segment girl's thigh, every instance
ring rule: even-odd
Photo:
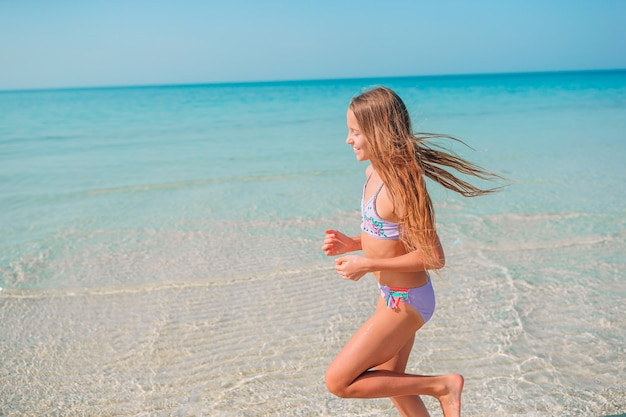
[[[403,303],[396,309],[387,308],[383,299],[379,298],[376,311],[361,327],[349,341],[328,368],[327,377],[347,385],[353,382],[359,375],[368,370],[387,363],[395,359],[407,361],[410,348],[406,352],[406,346],[413,340],[415,333],[423,324],[423,320],[418,312]],[[400,353],[406,353],[406,358],[400,358]]]

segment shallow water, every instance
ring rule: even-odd
[[[419,332],[408,370],[422,374],[461,372],[465,375],[464,416],[607,416],[625,413],[626,381],[624,298],[626,294],[626,206],[622,191],[626,182],[626,72],[458,77],[0,93],[0,234],[0,360],[0,415],[356,416],[397,415],[387,400],[340,400],[325,392],[324,368],[372,310],[378,292],[371,276],[357,283],[341,281],[319,249],[324,229],[331,227],[357,234],[364,165],[356,163],[344,140],[346,102],[364,87],[381,83],[398,90],[412,110],[419,129],[457,135],[476,148],[476,152],[454,146],[459,153],[510,178],[512,185],[500,193],[478,199],[462,199],[431,186],[448,265],[441,277],[433,278],[439,304],[432,320]],[[434,416],[440,415],[435,400],[425,399]]]

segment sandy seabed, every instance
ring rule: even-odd
[[[0,406],[3,415],[234,416],[352,416],[397,415],[387,400],[340,400],[326,392],[323,378],[325,367],[373,308],[378,293],[371,276],[358,283],[341,281],[327,265],[317,264],[298,270],[292,269],[235,279],[223,284],[186,283],[35,294],[5,293],[0,300],[2,320],[2,358]],[[562,415],[606,415],[619,413],[624,401],[623,362],[616,373],[614,363],[596,364],[582,352],[572,358],[567,347],[552,346],[548,357],[540,357],[531,345],[543,343],[524,333],[522,314],[508,298],[499,303],[494,295],[514,284],[505,280],[484,281],[467,288],[453,287],[447,278],[435,281],[440,305],[434,319],[419,332],[408,370],[424,374],[462,372],[466,378],[464,398],[466,416],[503,415],[535,416]],[[568,335],[569,342],[592,350],[593,336],[577,332]],[[588,386],[568,386],[579,377],[596,382]],[[426,399],[434,417],[439,411],[435,400]],[[466,326],[467,322],[484,321],[485,326]],[[491,303],[475,303],[489,294]]]
[[[224,279],[173,280],[168,282],[51,289],[6,289],[0,292],[0,416],[361,416],[398,415],[387,399],[344,400],[327,393],[323,379],[326,366],[373,310],[379,293],[371,275],[358,282],[344,281],[333,271],[331,258],[298,264],[296,253],[318,250],[319,242],[303,240],[287,263],[256,272],[227,275],[224,265]],[[626,289],[624,264],[620,261],[626,236],[619,233],[611,235],[541,236],[531,240],[537,229],[562,220],[547,216],[499,216],[478,222],[458,223],[457,230],[444,231],[442,239],[448,243],[448,266],[441,277],[432,275],[438,305],[432,320],[418,334],[407,371],[418,374],[462,373],[466,380],[463,399],[465,416],[613,416],[625,413],[626,363],[623,340],[626,329],[622,303]],[[437,400],[424,398],[432,416],[441,416]],[[483,240],[454,243],[452,237],[475,235]],[[492,228],[500,239],[489,242]],[[507,238],[514,229],[518,238]],[[259,251],[258,258],[270,255]]]

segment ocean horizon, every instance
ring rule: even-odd
[[[428,183],[448,264],[440,276],[433,279],[438,306],[432,320],[418,333],[407,371],[420,374],[462,373],[465,377],[464,416],[613,416],[626,414],[626,357],[624,353],[626,278],[626,69],[529,73],[482,74],[149,86],[95,87],[0,91],[0,380],[0,415],[360,416],[395,415],[389,400],[340,400],[325,391],[324,369],[373,309],[379,292],[372,276],[356,282],[343,282],[319,248],[326,228],[359,234],[359,206],[366,165],[356,161],[346,139],[345,112],[351,98],[374,85],[385,85],[397,91],[409,108],[416,131],[453,135],[472,147],[444,143],[450,150],[506,178],[510,185],[494,195],[468,199]],[[425,398],[433,416],[440,415],[434,400]]]
[[[316,78],[261,80],[191,82],[169,82],[150,84],[126,84],[71,86],[60,86],[24,88],[0,89],[0,93],[57,91],[74,90],[118,89],[137,88],[172,88],[195,87],[228,86],[248,86],[274,84],[295,84],[312,83],[357,81],[364,82],[372,81],[376,83],[387,80],[416,79],[439,79],[484,77],[488,78],[499,77],[517,77],[524,76],[531,77],[558,76],[570,74],[597,74],[625,72],[626,68],[606,68],[604,69],[574,69],[552,70],[499,72],[455,73],[434,74],[373,76]]]

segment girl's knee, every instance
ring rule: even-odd
[[[325,379],[326,386],[329,392],[341,398],[349,398],[348,389],[349,383],[350,382],[346,383],[344,378],[337,372],[331,367],[326,370]]]

